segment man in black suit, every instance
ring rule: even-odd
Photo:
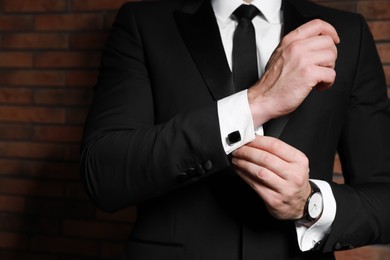
[[[301,0],[247,1],[257,8],[252,21],[256,34],[258,73],[261,79],[243,87],[236,82],[233,39],[239,16],[235,9],[245,3],[240,0],[168,0],[126,4],[120,10],[103,53],[101,70],[93,101],[85,127],[82,150],[82,175],[88,191],[101,209],[112,211],[136,204],[138,208],[137,222],[129,240],[124,259],[213,259],[233,260],[278,259],[333,259],[333,251],[390,241],[390,112],[383,71],[368,27],[361,16],[334,10]],[[332,183],[334,157],[337,150],[341,159],[346,185]]]

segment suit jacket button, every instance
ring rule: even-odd
[[[201,166],[200,164],[196,166],[195,171],[197,175],[203,175],[205,172],[204,167],[203,169],[202,164]]]
[[[207,161],[203,164],[203,168],[207,171],[211,170],[213,166],[211,161],[209,160]]]

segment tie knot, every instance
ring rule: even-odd
[[[246,5],[244,4],[240,6],[234,11],[234,14],[237,19],[237,20],[241,20],[243,18],[249,19],[249,21],[250,21],[261,12],[253,5]]]

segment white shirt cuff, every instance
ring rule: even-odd
[[[326,235],[330,232],[332,223],[333,223],[336,213],[336,202],[332,191],[330,186],[327,182],[320,180],[310,180],[317,185],[321,192],[323,197],[323,204],[324,208],[321,216],[314,224],[309,227],[301,224],[297,221],[295,223],[298,241],[299,247],[301,251],[307,251],[312,249],[324,239]]]
[[[221,140],[226,154],[230,153],[242,146],[254,140],[255,134],[252,117],[247,97],[247,89],[239,92],[220,100],[217,102],[219,121],[221,136]],[[232,143],[228,143],[228,134],[237,131],[240,133],[241,138],[238,142]]]

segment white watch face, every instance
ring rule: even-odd
[[[323,201],[322,196],[318,191],[311,196],[308,206],[308,213],[310,217],[314,219],[318,218],[321,214],[323,209]]]

